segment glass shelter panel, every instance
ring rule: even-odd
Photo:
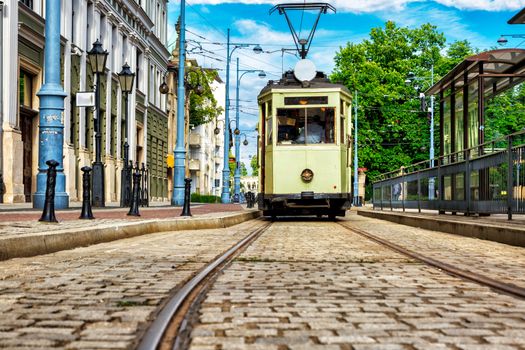
[[[443,104],[443,154],[445,155],[451,153],[451,144],[452,140],[451,135],[451,100],[450,96],[444,97]]]
[[[457,92],[455,98],[455,119],[454,123],[455,129],[455,152],[464,150],[464,108],[463,97],[464,97],[462,92]]]
[[[479,90],[477,80],[469,85],[468,90],[468,144],[468,148],[471,148],[479,144],[478,135],[479,124],[478,119],[478,106]],[[471,156],[475,156],[475,154],[471,154]]]

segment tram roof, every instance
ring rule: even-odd
[[[467,76],[467,83],[481,76],[486,77],[485,85],[486,89],[485,94],[492,95],[504,91],[522,82],[525,78],[525,49],[511,48],[483,52],[469,57],[465,59],[455,67],[440,80],[424,93],[428,95],[433,95],[450,88],[454,82],[455,88],[463,86],[465,81],[465,73]]]
[[[338,88],[342,90],[346,93],[350,95],[350,92],[346,86],[342,84],[335,83],[331,83],[324,73],[318,71],[315,78],[308,82],[308,86],[304,86],[300,81],[296,80],[293,74],[293,71],[288,71],[283,74],[281,79],[276,81],[272,80],[269,80],[267,85],[262,89],[259,95],[266,93],[274,89],[305,89],[305,92],[309,90],[319,89],[323,89]]]

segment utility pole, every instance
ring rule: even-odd
[[[44,62],[44,69],[45,77],[44,84],[37,95],[40,99],[39,140],[39,162],[37,178],[37,189],[33,197],[33,208],[44,208],[47,179],[47,168],[46,161],[54,160],[60,163],[57,167],[55,200],[54,205],[57,209],[69,208],[69,197],[65,190],[65,178],[63,163],[64,119],[64,99],[67,95],[62,87],[60,74],[61,70],[60,61],[61,50],[60,41],[61,0],[46,0],[46,8]]]
[[[181,0],[180,28],[179,39],[179,60],[178,75],[177,98],[177,110],[176,145],[174,151],[174,158],[175,162],[174,167],[174,177],[173,182],[174,186],[171,201],[172,205],[182,206],[184,202],[184,194],[185,186],[184,182],[185,174],[185,163],[186,151],[184,143],[185,125],[185,82],[184,84],[185,73],[185,0]]]
[[[353,201],[354,206],[359,206],[359,198],[358,166],[358,93],[356,89],[355,94],[355,104],[354,108],[355,120],[354,135],[355,133],[354,142],[354,186],[353,195],[354,199]]]

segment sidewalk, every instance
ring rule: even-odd
[[[13,205],[5,211],[6,204],[1,206],[0,213],[0,260],[44,254],[72,248],[156,232],[180,230],[193,230],[226,227],[258,217],[259,212],[238,204],[192,204],[191,209],[192,217],[181,217],[182,207],[156,206],[140,208],[140,217],[127,216],[128,208],[109,207],[105,208],[93,208],[94,220],[79,220],[80,208],[75,207],[65,210],[57,210],[55,213],[58,223],[46,223],[38,221],[42,213],[41,209],[36,210],[23,205]]]
[[[397,209],[392,210],[388,209],[383,210],[377,209],[374,210],[371,206],[356,208],[358,215],[394,222],[409,226],[461,235],[465,236],[494,241],[516,246],[525,247],[525,215],[513,215],[513,219],[509,221],[506,214],[493,214],[489,216],[465,216],[461,213],[454,215],[449,213],[440,215],[437,211],[431,210],[427,210],[407,209],[404,211]]]

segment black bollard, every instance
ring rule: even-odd
[[[191,178],[186,178],[184,179],[185,183],[185,189],[184,198],[183,209],[181,215],[182,216],[192,216],[190,211],[191,193]]]
[[[127,215],[130,216],[140,216],[139,209],[139,193],[140,189],[139,189],[141,174],[140,175],[140,170],[137,162],[137,166],[134,173],[133,174],[133,188],[131,202],[131,206],[129,211]]]
[[[247,192],[246,195],[247,208],[253,208],[253,199],[252,195],[253,196],[252,192]]]
[[[47,178],[45,198],[45,202],[42,215],[39,221],[44,222],[58,222],[55,216],[54,203],[55,193],[56,177],[57,175],[56,168],[59,164],[58,162],[52,159],[45,162],[49,167],[47,173]]]
[[[95,219],[92,213],[92,209],[90,195],[91,191],[90,189],[91,177],[90,172],[92,168],[88,166],[81,167],[83,174],[83,200],[81,214],[79,218],[82,219]]]
[[[140,170],[141,174],[140,193],[140,206],[144,207],[146,205],[145,198],[145,182],[146,178],[145,173],[146,171],[144,163],[143,162]]]

